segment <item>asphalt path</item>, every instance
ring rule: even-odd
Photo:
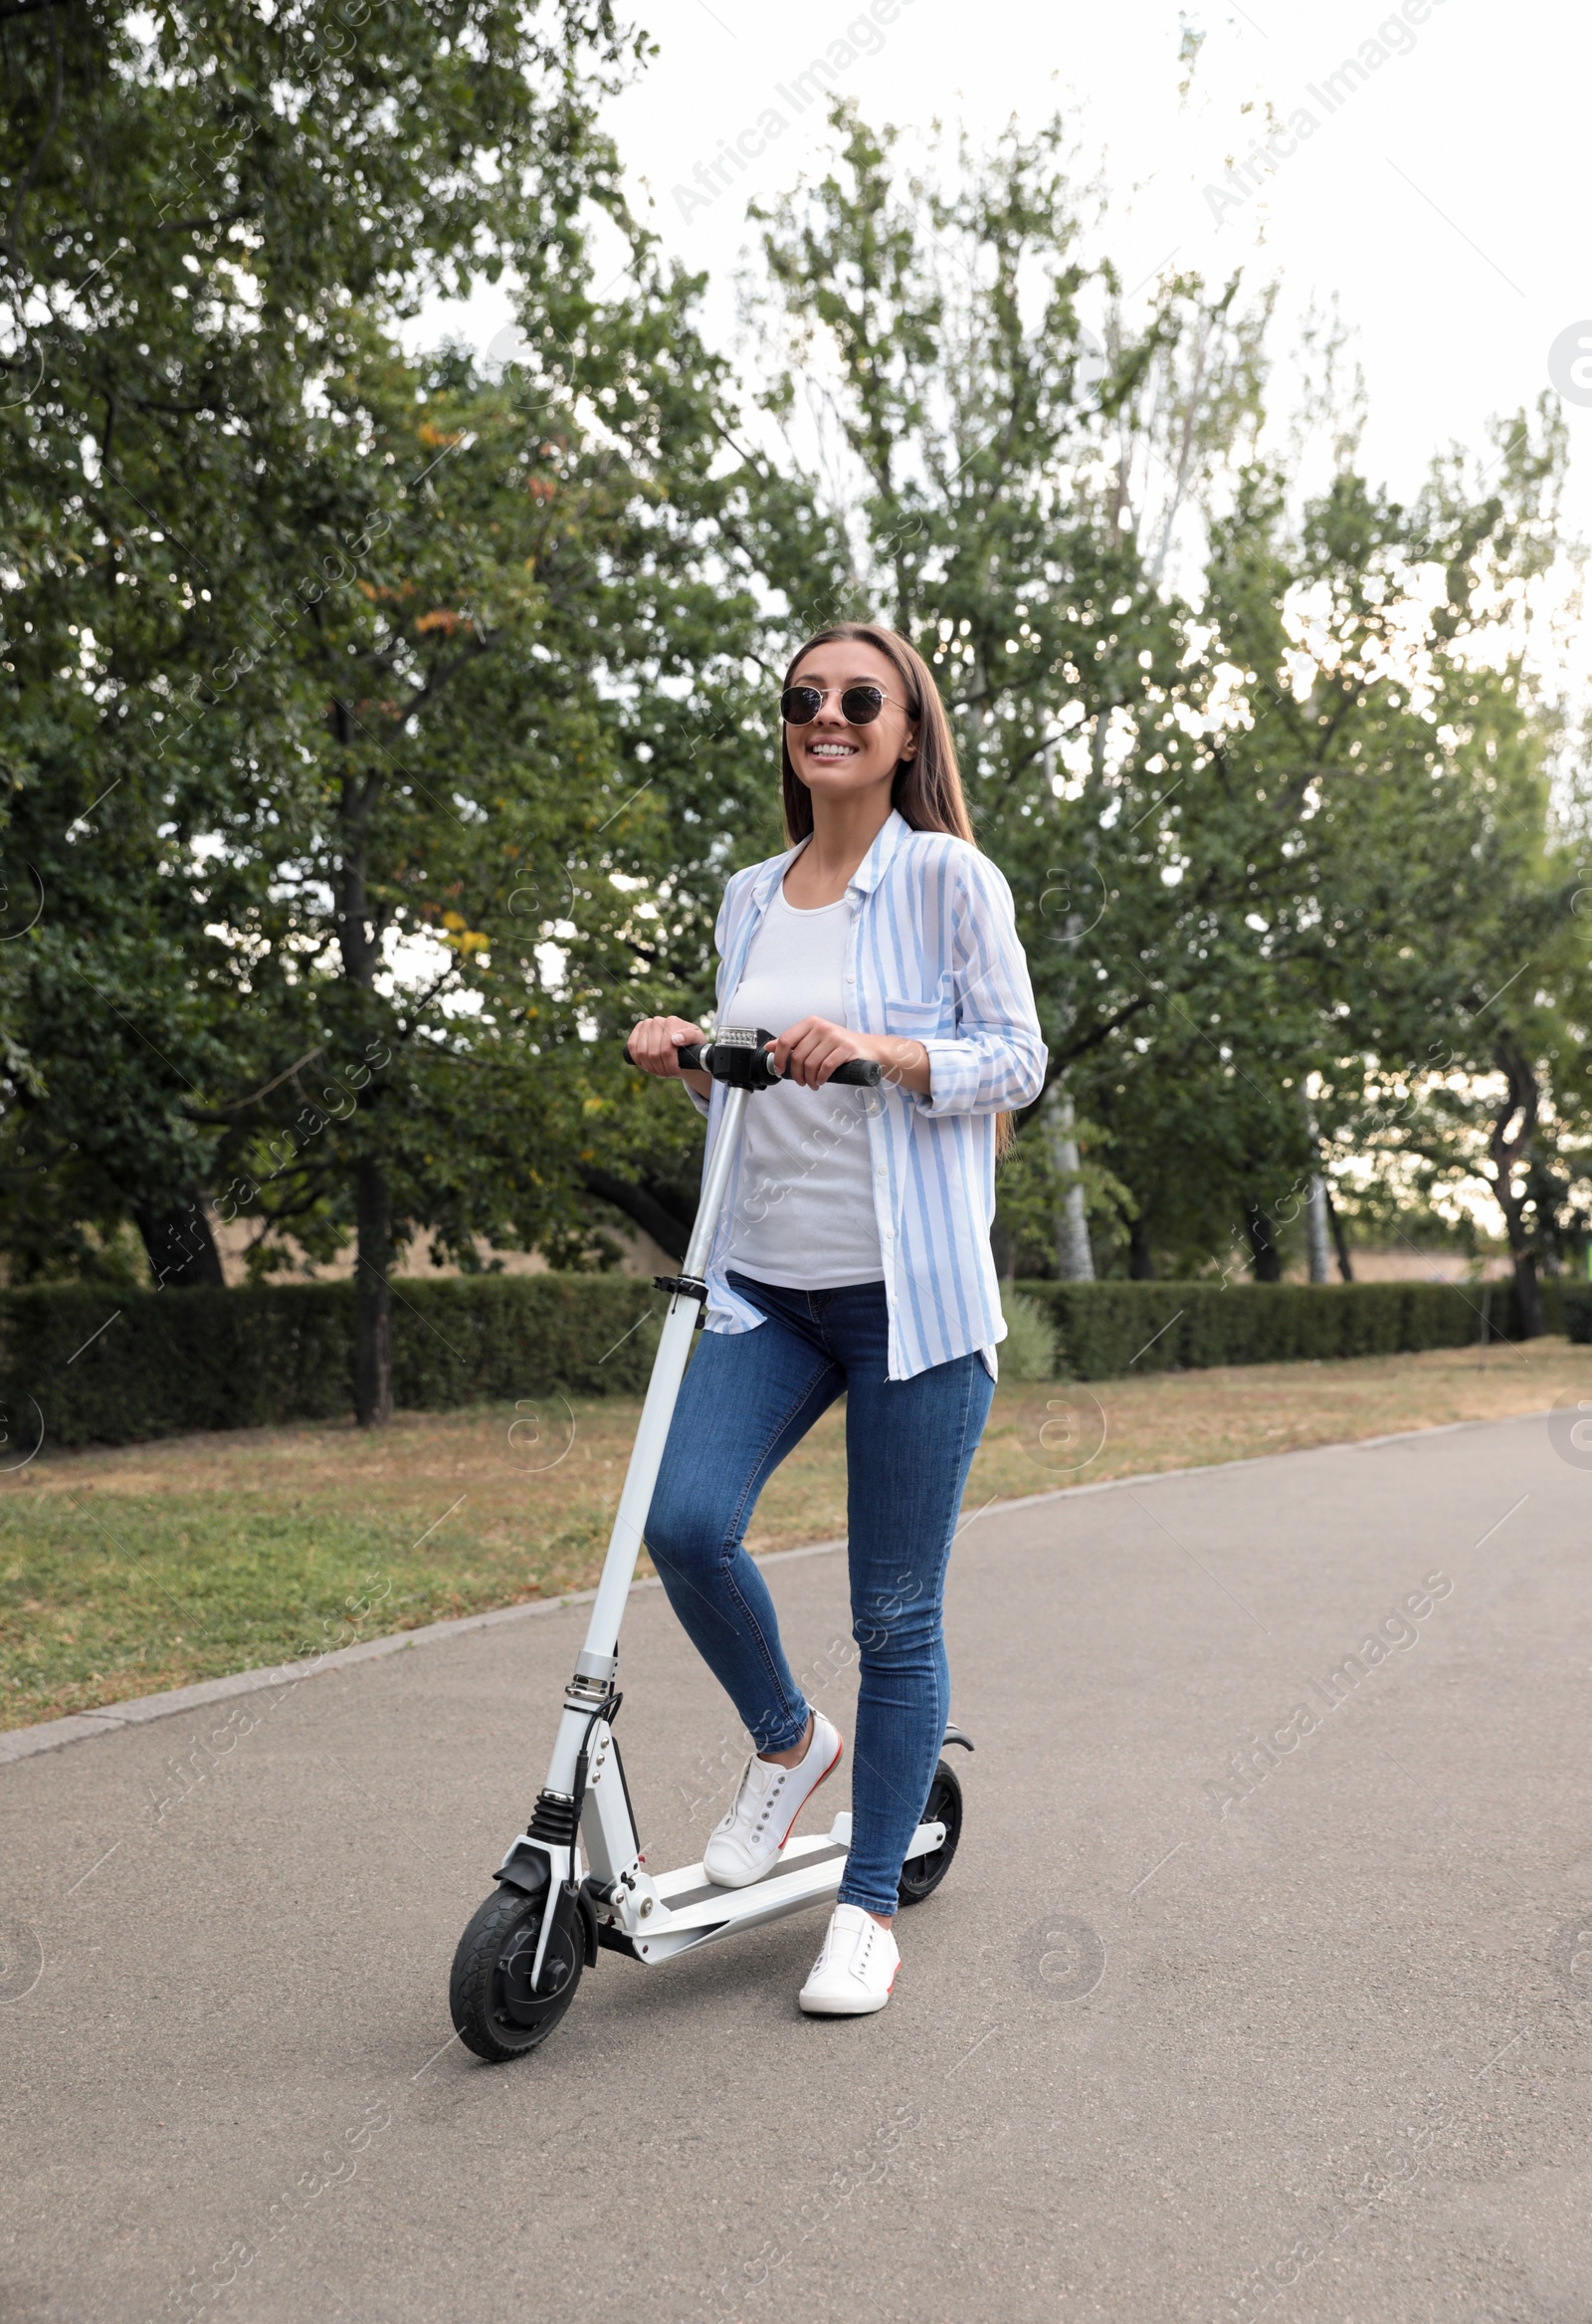
[[[805,2021],[795,2002],[823,1925],[812,1913],[652,1971],[605,1953],[548,2045],[509,2066],[483,2066],[450,2037],[446,1979],[455,1941],[536,1792],[584,1610],[506,1622],[80,1740],[0,1768],[0,2039],[5,2137],[0,2312],[10,2324],[645,2317],[701,2324],[1017,2319],[1576,2320],[1592,2314],[1592,1837],[1587,1779],[1592,1461],[1542,1416],[1114,1486],[976,1515],[956,1543],[948,1604],[956,1718],[974,1737],[962,1849],[941,1891],[899,1923],[904,1964],[890,2008],[864,2022]],[[634,1595],[623,1641],[621,1740],[652,1865],[691,1860],[727,1797],[741,1743],[655,1587]],[[841,1556],[786,1557],[773,1577],[793,1663],[845,1731],[854,1684]]]

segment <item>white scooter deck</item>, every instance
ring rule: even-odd
[[[827,1834],[805,1836],[789,1842],[778,1864],[756,1881],[736,1890],[709,1882],[700,1862],[659,1875],[647,1888],[626,1889],[623,1903],[599,1909],[599,1943],[605,1927],[615,1933],[606,1941],[651,1966],[747,1928],[763,1925],[829,1900],[839,1889],[850,1845],[852,1817],[846,1810],[836,1815]],[[908,1855],[923,1856],[944,1845],[945,1825],[936,1821],[918,1825]]]

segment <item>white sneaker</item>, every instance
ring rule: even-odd
[[[806,2014],[840,2015],[869,2014],[883,2009],[891,1996],[900,1957],[893,1934],[864,1909],[848,1904],[836,1905],[822,1950],[799,1997],[799,2006]]]
[[[802,1806],[839,1762],[844,1748],[839,1732],[822,1714],[814,1712],[813,1735],[804,1758],[791,1769],[752,1756],[743,1772],[730,1808],[715,1829],[703,1851],[702,1868],[707,1878],[716,1885],[739,1887],[756,1882],[779,1860]]]

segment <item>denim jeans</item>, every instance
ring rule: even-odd
[[[901,1380],[888,1379],[888,1315],[882,1282],[810,1292],[765,1285],[732,1273],[728,1280],[769,1319],[749,1333],[702,1335],[687,1373],[646,1527],[646,1540],[671,1604],[762,1752],[787,1750],[804,1735],[809,1707],[783,1653],[772,1598],[742,1540],[764,1481],[838,1396],[847,1394],[848,1510],[851,1608],[861,1673],[852,1766],[853,1837],[839,1899],[885,1915],[896,1910],[898,1874],[927,1798],[949,1711],[949,1681],[942,1631],[942,1586],[964,1483],[990,1407],[993,1383],[976,1353]]]

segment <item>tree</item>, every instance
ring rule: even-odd
[[[768,816],[749,788],[744,741],[762,629],[743,584],[763,532],[800,540],[801,498],[727,447],[723,374],[688,324],[692,286],[667,276],[625,213],[591,105],[623,48],[606,9],[410,0],[378,15],[349,0],[340,19],[302,8],[226,20],[169,6],[153,22],[67,7],[3,31],[17,75],[7,121],[12,401],[4,524],[11,858],[39,869],[50,906],[19,951],[4,1133],[13,1272],[100,1265],[122,1219],[140,1222],[157,1279],[176,1285],[216,1270],[203,1194],[260,1223],[258,1263],[280,1260],[286,1232],[319,1256],[357,1230],[361,1418],[385,1414],[390,1255],[417,1228],[469,1266],[480,1234],[578,1258],[602,1254],[595,1196],[660,1221],[694,1134],[597,1036],[699,975],[730,831]],[[510,267],[520,288],[519,359],[498,382],[460,354],[408,361],[397,332],[424,293]],[[599,308],[586,256],[594,211],[631,238],[631,289]]]
[[[49,1265],[55,1230],[135,1215],[160,1265],[171,1216],[190,1218],[202,1275],[214,1271],[208,1224],[193,1203],[208,1150],[179,1105],[226,1071],[200,994],[223,963],[180,856],[179,826],[192,826],[173,732],[197,712],[298,608],[281,597],[285,488],[316,455],[315,393],[379,315],[523,250],[611,159],[591,131],[592,74],[614,66],[621,46],[605,9],[409,0],[374,13],[359,0],[222,16],[183,4],[103,11],[68,3],[0,21],[7,94],[0,134],[8,222],[0,258],[5,436],[0,528],[9,866],[41,884],[45,908],[30,935],[8,1093],[17,1265]]]
[[[1482,1174],[1504,1220],[1526,1330],[1541,1328],[1536,1266],[1540,1242],[1527,1183],[1540,1103],[1551,1088],[1560,1130],[1570,1131],[1583,1110],[1574,1079],[1560,1069],[1586,1008],[1584,966],[1572,942],[1571,898],[1585,876],[1585,846],[1553,825],[1549,786],[1556,721],[1531,680],[1523,651],[1535,583],[1559,552],[1555,510],[1567,452],[1562,423],[1547,407],[1498,430],[1492,491],[1480,496],[1445,462],[1415,507],[1404,510],[1347,472],[1293,525],[1270,486],[1261,510],[1247,494],[1214,535],[1209,616],[1253,673],[1256,719],[1234,743],[1242,780],[1278,819],[1284,849],[1310,868],[1308,889],[1265,905],[1264,949],[1313,1024],[1298,1052],[1318,1086],[1312,1105],[1339,1152],[1422,1193]]]
[[[877,595],[931,659],[956,724],[980,838],[1012,879],[1052,1059],[1045,1110],[1059,1132],[1060,1187],[1076,1176],[1062,1107],[1092,1126],[1098,1224],[1140,1273],[1161,1253],[1180,1269],[1245,1265],[1270,1280],[1322,1163],[1316,1120],[1325,1105],[1339,1154],[1369,1135],[1367,1077],[1445,1024],[1473,1082],[1501,1056],[1460,1033],[1492,989],[1481,977],[1511,918],[1560,915],[1573,865],[1543,866],[1542,715],[1519,694],[1520,665],[1484,644],[1484,602],[1525,587],[1557,550],[1550,510],[1563,439],[1550,422],[1512,429],[1495,489],[1478,497],[1449,474],[1409,513],[1376,496],[1352,473],[1353,427],[1338,428],[1336,480],[1296,517],[1291,475],[1260,455],[1268,305],[1182,279],[1163,284],[1144,328],[1128,331],[1107,263],[1085,264],[1082,205],[1067,180],[1059,127],[961,164],[953,192],[896,177],[891,141],[837,107],[838,166],[768,217],[769,268],[838,459],[861,599]],[[802,412],[794,361],[769,400],[789,426]],[[1106,317],[1096,341],[1080,317],[1091,296]],[[1197,606],[1172,584],[1177,566],[1199,579]],[[1507,1215],[1515,1157],[1495,1169]]]
[[[466,1268],[484,1240],[603,1265],[620,1217],[680,1252],[693,1216],[697,1118],[619,1063],[619,1035],[645,1009],[709,1005],[712,922],[725,873],[778,845],[772,696],[790,629],[881,607],[930,656],[958,731],[979,834],[1013,882],[1053,1061],[1002,1204],[1014,1246],[1088,1207],[1100,1264],[1277,1273],[1322,1162],[1430,1195],[1484,1168],[1508,1219],[1522,1297],[1580,1231],[1587,962],[1569,907],[1584,850],[1548,825],[1549,721],[1493,632],[1551,560],[1562,438],[1545,420],[1512,430],[1485,492],[1450,463],[1408,512],[1353,474],[1351,429],[1313,500],[1262,449],[1268,299],[1175,277],[1132,329],[1053,128],[960,160],[952,189],[901,180],[890,142],[841,109],[836,170],[768,214],[770,415],[797,456],[748,442],[728,364],[701,343],[695,295],[626,212],[592,106],[627,51],[604,10],[453,0],[211,19],[184,7],[100,16],[70,4],[0,21],[7,59],[6,468],[0,487],[0,678],[6,689],[0,1203],[12,1277],[125,1266],[129,1233],[168,1286],[217,1278],[208,1204],[254,1223],[254,1266],[357,1244],[362,1418],[386,1411],[391,1258],[416,1233]],[[508,366],[404,351],[402,327],[424,291],[510,270],[520,326]],[[629,251],[618,295],[593,294],[593,221]],[[815,448],[840,482],[825,507]]]
[[[817,330],[832,354],[823,372],[836,430],[859,469],[854,508],[860,594],[884,591],[890,611],[931,658],[956,725],[978,830],[1014,885],[1052,1061],[1044,1108],[1063,1133],[1070,1103],[1104,1137],[1118,1186],[1123,1176],[1123,1068],[1151,1049],[1193,1071],[1208,1166],[1190,1174],[1213,1220],[1232,1184],[1209,1166],[1213,1071],[1226,1045],[1206,992],[1220,991],[1222,1022],[1273,1029],[1276,994],[1241,921],[1254,902],[1246,813],[1227,780],[1222,744],[1245,711],[1222,652],[1165,580],[1174,546],[1219,467],[1259,426],[1265,304],[1242,310],[1234,283],[1212,296],[1190,278],[1166,282],[1143,330],[1127,330],[1109,264],[1085,262],[1082,206],[1068,178],[1060,125],[1031,140],[1012,136],[983,164],[963,156],[955,192],[896,182],[891,144],[839,109],[840,168],[770,217],[770,270],[807,345]],[[1269,1093],[1256,1120],[1254,1090],[1230,1080],[1231,1120],[1216,1127],[1241,1191],[1265,1158],[1302,1145],[1295,1107]],[[1146,1186],[1116,1207],[1125,1229],[1156,1207]],[[1082,319],[1089,299],[1107,314],[1100,339]],[[782,383],[775,409],[795,411],[795,387]]]
[[[589,1193],[669,1232],[670,1176],[658,1166],[660,1097],[622,1067],[615,1037],[659,995],[698,979],[717,899],[706,868],[737,824],[755,820],[741,732],[752,692],[742,661],[759,625],[720,556],[707,574],[694,535],[743,494],[737,477],[714,481],[713,373],[666,297],[599,312],[567,288],[535,377],[509,390],[481,384],[463,357],[339,384],[361,482],[435,459],[422,516],[361,546],[358,571],[318,597],[290,647],[205,720],[205,749],[223,769],[245,757],[251,781],[217,803],[209,904],[229,931],[241,1016],[269,1028],[270,1049],[250,1070],[313,1052],[334,1077],[293,1130],[271,1111],[305,1094],[301,1076],[277,1081],[223,1134],[240,1203],[315,1248],[344,1234],[351,1190],[365,1307],[361,1408],[378,1417],[390,1262],[398,1241],[417,1228],[468,1269],[480,1237],[579,1260],[590,1245]],[[388,1060],[346,1105],[337,1096],[336,1061]]]

